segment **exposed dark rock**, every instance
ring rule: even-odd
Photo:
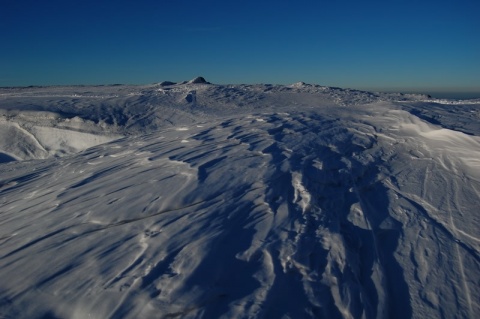
[[[204,79],[206,78],[200,77],[195,77],[197,78],[191,80],[191,81],[188,82],[191,84],[211,84]]]

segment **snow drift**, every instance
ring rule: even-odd
[[[0,315],[6,318],[454,318],[473,318],[479,311],[480,250],[478,206],[480,199],[479,104],[455,104],[456,120],[451,119],[451,105],[436,103],[419,96],[362,92],[300,83],[290,86],[256,85],[221,86],[209,84],[204,80],[175,84],[171,82],[141,87],[125,86],[3,89],[0,99],[4,119],[0,123],[2,152],[7,163],[0,164]],[[32,109],[47,115],[32,118]]]

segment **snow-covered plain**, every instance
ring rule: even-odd
[[[0,318],[474,318],[480,309],[480,100],[466,102],[435,100],[425,96],[373,93],[298,83],[288,86],[264,85],[212,85],[199,79],[177,84],[166,82],[144,86],[95,86],[0,88],[0,300]]]

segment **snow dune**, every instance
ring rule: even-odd
[[[199,81],[181,84],[154,85],[144,88],[126,87],[83,88],[101,96],[78,98],[78,111],[66,113],[65,96],[73,88],[54,89],[49,98],[62,107],[52,111],[63,116],[57,123],[78,116],[83,124],[55,137],[58,125],[30,128],[24,135],[44,146],[49,137],[72,147],[64,157],[54,152],[37,155],[34,142],[2,143],[3,153],[27,144],[36,160],[0,164],[0,315],[6,318],[446,318],[472,318],[480,309],[480,248],[478,206],[480,199],[480,137],[474,131],[473,105],[466,105],[460,130],[453,130],[450,122],[440,123],[447,110],[435,110],[436,124],[415,115],[426,112],[421,97],[399,101],[396,96],[299,84],[288,86],[218,86]],[[29,103],[33,98],[14,91],[4,100],[14,114],[0,124],[0,130],[22,127],[20,102]],[[105,133],[127,136],[104,144]],[[195,90],[195,105],[185,97]],[[60,143],[50,143],[50,149],[60,149]],[[94,110],[99,118],[87,118]]]

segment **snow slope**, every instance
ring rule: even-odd
[[[455,104],[457,121],[450,118],[450,106],[429,101],[424,97],[372,93],[297,83],[290,86],[252,85],[222,86],[196,81],[178,84],[164,83],[141,87],[116,86],[3,89],[0,101],[5,119],[0,124],[3,154],[18,159],[35,159],[0,164],[0,317],[7,318],[474,318],[480,310],[480,248],[478,207],[480,202],[480,140],[478,104]],[[32,112],[49,112],[50,119],[32,119]],[[119,138],[104,144],[106,136]],[[69,133],[51,135],[61,129]],[[17,140],[20,129],[26,132]]]

